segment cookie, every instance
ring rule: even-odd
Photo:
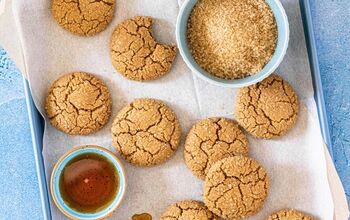
[[[236,119],[241,126],[255,137],[268,139],[281,136],[293,127],[297,119],[299,106],[298,102],[298,98],[291,86],[279,76],[273,74],[261,82],[251,86],[240,89],[237,96],[235,113]]]
[[[165,162],[177,149],[180,139],[180,125],[174,112],[170,108],[160,101],[152,99],[136,99],[131,103],[124,107],[117,115],[114,120],[112,127],[112,133],[113,145],[125,160],[135,165],[142,166],[147,166],[156,165]]]
[[[138,81],[151,80],[161,77],[170,70],[173,61],[176,55],[176,46],[172,45],[164,45],[159,43],[154,39],[151,28],[152,28],[152,18],[140,16],[125,21],[117,26],[112,35],[110,43],[110,54],[112,63],[116,70],[129,79]]]
[[[86,135],[94,132],[102,128],[108,121],[111,111],[112,101],[107,86],[98,78],[90,74],[83,72],[73,72],[75,73],[68,74],[61,77],[54,82],[49,89],[45,105],[47,116],[52,126],[66,133],[74,135]]]
[[[312,218],[306,214],[300,211],[292,209],[284,209],[279,211],[275,213],[274,213],[267,218],[267,220],[312,220]]]
[[[262,207],[268,194],[269,188],[269,178],[264,168],[256,161],[250,158],[243,156],[234,156],[225,158],[215,163],[208,171],[204,186],[204,201],[209,210],[221,217],[227,219],[241,219],[252,215],[258,212]]]
[[[208,118],[199,122],[192,127],[186,138],[184,154],[185,158],[185,162],[194,175],[204,180],[207,172],[212,165],[215,162],[229,156],[244,155],[248,155],[248,141],[246,137],[235,122],[232,120],[224,118]]]
[[[61,27],[70,32],[77,35],[86,36],[92,36],[104,30],[108,25],[111,21],[113,17],[115,8],[115,0],[97,0],[93,1],[89,0],[52,0],[51,11],[54,18]]]
[[[161,214],[160,220],[219,220],[219,218],[215,216],[212,212],[208,210],[204,203],[196,201],[192,201],[188,200],[189,201],[182,201],[174,204],[168,207],[162,215]]]

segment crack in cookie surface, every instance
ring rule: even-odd
[[[152,18],[139,16],[125,21],[117,26],[112,35],[110,45],[110,54],[113,66],[119,72],[129,79],[138,81],[151,80],[161,77],[170,70],[173,61],[176,55],[176,46],[172,45],[164,45],[157,42],[154,38],[152,32]]]
[[[229,156],[244,155],[248,155],[248,141],[246,137],[235,122],[232,120],[224,118],[208,118],[199,122],[192,127],[186,138],[184,155],[186,164],[192,172],[193,174],[202,179],[205,179],[206,174],[210,167],[217,161]]]
[[[313,218],[302,212],[297,210],[291,209],[284,209],[279,211],[275,213],[274,213],[267,218],[267,220],[312,220]]]
[[[133,164],[141,166],[147,166],[160,164],[166,160],[176,151],[180,138],[180,126],[175,114],[171,109],[160,101],[152,99],[137,99],[126,106],[119,112],[114,120],[112,127],[112,131],[113,145],[124,159]]]
[[[109,118],[112,104],[109,92],[107,87],[101,80],[90,74],[82,72],[76,72],[74,73],[68,74],[61,77],[52,84],[48,92],[45,105],[46,112],[51,124],[58,129],[66,133],[76,135],[86,135],[101,129],[107,122]]]
[[[191,200],[187,200],[185,201],[181,201],[174,204],[168,207],[163,213],[160,218],[160,220],[219,220],[219,218],[212,213],[212,212],[208,210],[204,203],[196,201]]]
[[[114,14],[115,4],[115,0],[52,0],[52,5],[51,9],[53,17],[58,23],[61,26],[65,29],[75,34],[83,36],[92,36],[104,30],[112,20]]]
[[[204,201],[208,208],[210,210],[215,214],[223,218],[234,219],[239,219],[253,215],[261,209],[267,197],[269,188],[269,180],[265,169],[256,161],[250,158],[243,156],[235,156],[231,157],[228,157],[217,162],[209,169],[205,182],[204,189]]]
[[[236,100],[235,116],[240,125],[255,137],[267,139],[280,136],[284,134],[293,127],[297,119],[298,111],[299,107],[298,98],[293,89],[289,84],[280,77],[274,74],[273,74],[261,82],[251,86],[240,89]]]

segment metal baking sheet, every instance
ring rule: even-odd
[[[332,148],[325,106],[319,66],[317,55],[316,44],[314,34],[309,0],[299,0],[301,13],[303,22],[307,48],[308,52],[311,71],[313,80],[314,92],[315,92],[314,96],[317,106],[319,121],[323,137],[329,149],[331,156],[332,154]],[[30,124],[33,148],[34,153],[40,193],[43,216],[44,219],[48,220],[52,219],[51,215],[49,199],[50,198],[48,186],[46,180],[44,164],[42,153],[43,145],[44,122],[43,118],[35,107],[32,97],[28,81],[24,78],[23,78],[25,93]]]

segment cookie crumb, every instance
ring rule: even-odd
[[[143,214],[136,214],[132,216],[132,220],[152,220],[152,216],[150,214],[146,213],[141,213]]]

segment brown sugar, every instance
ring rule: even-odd
[[[277,39],[277,28],[275,19],[271,10],[265,0],[199,0],[192,10],[188,23],[187,32],[187,38],[190,50],[197,63],[207,72],[217,77],[225,79],[238,79],[253,75],[260,71],[267,63],[271,58],[275,50]]]

